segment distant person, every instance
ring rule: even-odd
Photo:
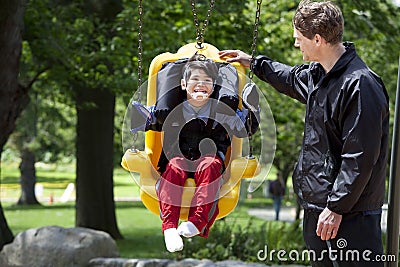
[[[279,177],[278,178],[270,182],[269,187],[269,193],[271,194],[273,201],[273,205],[275,213],[275,220],[279,221],[279,216],[282,200],[285,194],[285,185],[283,180]]]
[[[341,10],[331,2],[301,1],[293,18],[295,45],[303,53],[303,60],[311,62],[293,67],[275,61],[263,55],[254,58],[239,50],[220,51],[220,56],[231,62],[239,62],[243,65],[251,68],[255,75],[272,85],[278,91],[305,104],[306,110],[303,144],[293,176],[293,187],[304,210],[303,234],[308,249],[316,252],[316,257],[312,258],[312,266],[383,266],[383,262],[374,260],[383,253],[380,222],[385,193],[385,182],[388,152],[389,112],[388,94],[382,81],[361,59],[357,54],[353,43],[342,41],[344,22]],[[370,251],[367,258],[353,259],[348,255],[355,251],[359,254]],[[326,252],[337,251],[334,255]]]

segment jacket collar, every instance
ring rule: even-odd
[[[328,76],[334,75],[336,72],[340,71],[344,68],[353,60],[356,55],[356,50],[354,44],[351,42],[344,42],[343,45],[344,45],[346,50],[341,56],[327,75],[325,71],[320,63],[316,62],[311,62],[310,67],[310,69],[313,79],[317,81],[321,81],[321,79],[323,79]]]
[[[342,69],[350,62],[351,62],[356,55],[356,50],[353,42],[344,42],[343,44],[346,50],[341,56],[334,66],[330,72],[331,73],[333,73]]]
[[[212,99],[211,98],[208,102],[197,110],[195,110],[195,108],[189,104],[189,101],[184,101],[183,104],[183,115],[186,122],[187,122],[193,119],[200,119],[204,121],[204,123],[207,123],[208,119],[209,117],[210,119],[211,103]]]

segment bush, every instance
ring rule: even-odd
[[[273,257],[268,256],[264,259],[259,257],[260,253],[265,256],[264,250],[268,247],[268,252],[283,250],[287,252],[294,250],[300,253],[305,249],[300,221],[296,221],[292,223],[269,221],[265,222],[260,225],[255,226],[254,220],[251,217],[244,226],[237,223],[236,220],[231,223],[224,220],[216,221],[212,229],[208,238],[195,237],[187,240],[185,244],[185,248],[178,257],[183,258],[209,259],[213,261],[234,260],[238,260],[246,262],[254,262],[267,261],[264,263],[280,263],[275,253]],[[285,263],[307,264],[307,261],[295,260],[290,260],[289,257]]]

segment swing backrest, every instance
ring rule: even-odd
[[[186,92],[180,89],[180,82],[182,75],[181,71],[187,60],[197,52],[214,61],[220,67],[218,77],[225,76],[217,84],[222,86],[216,91],[217,95],[215,97],[218,101],[222,101],[234,110],[242,107],[240,95],[245,83],[246,76],[244,67],[239,64],[228,64],[219,59],[218,49],[209,44],[203,44],[204,49],[198,50],[194,43],[183,46],[176,54],[168,53],[163,53],[154,58],[150,66],[149,75],[147,97],[147,106],[154,106],[157,101],[156,112],[160,112],[157,117],[166,117],[179,103],[182,98],[182,94],[186,95]],[[162,136],[161,129],[157,129],[160,131],[146,131],[146,149],[149,153],[153,166],[157,166],[162,147]],[[232,157],[236,158],[241,156],[242,152],[242,144],[241,139],[234,138],[225,163],[226,167]]]

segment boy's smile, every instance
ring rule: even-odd
[[[207,101],[209,96],[213,91],[213,82],[212,78],[207,75],[203,70],[199,69],[194,69],[191,74],[191,75],[187,81],[182,80],[181,85],[183,90],[187,90],[187,98],[190,103],[195,106],[200,106],[204,105]]]

